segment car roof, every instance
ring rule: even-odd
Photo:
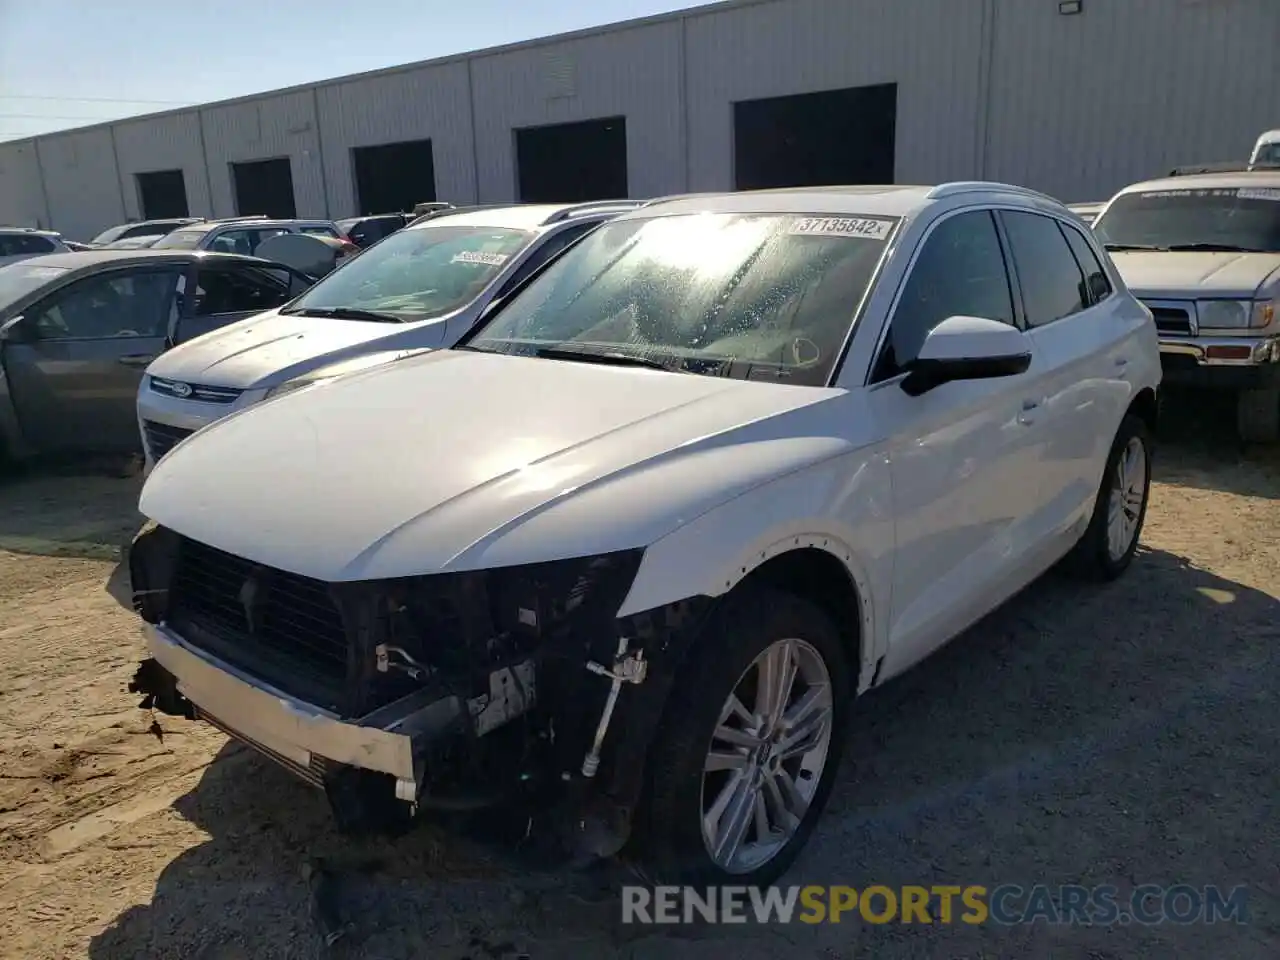
[[[61,237],[60,232],[53,230],[39,228],[8,226],[0,226],[0,233],[33,235],[57,238]]]
[[[185,225],[171,232],[210,232],[225,228],[235,228],[273,226],[293,224],[315,224],[327,225],[333,222],[318,218],[275,218],[271,219],[246,217],[247,218],[226,219],[201,221]]]
[[[962,195],[993,199],[997,197],[1039,201],[1061,206],[1059,202],[1037,191],[1001,183],[978,181],[958,181],[933,186],[900,184],[878,185],[843,185],[800,187],[679,196],[653,201],[630,213],[623,215],[622,219],[662,215],[702,213],[811,213],[903,217],[915,214],[935,201]]]
[[[1223,188],[1256,187],[1280,188],[1280,169],[1255,169],[1224,172],[1196,174],[1162,178],[1136,183],[1124,188],[1120,194],[1166,190],[1189,190]]]
[[[572,220],[577,221],[592,216],[611,217],[640,207],[643,202],[628,200],[602,200],[589,202],[565,204],[519,203],[508,205],[487,205],[481,208],[436,211],[430,219],[409,227],[411,229],[440,226],[466,226],[497,227],[532,231]]]
[[[117,264],[142,263],[154,261],[192,260],[238,262],[270,262],[261,259],[238,254],[202,251],[162,249],[95,249],[85,251],[45,254],[31,260],[41,266],[73,270],[88,269],[107,263]]]

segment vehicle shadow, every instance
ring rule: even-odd
[[[137,506],[142,478],[76,469],[69,466],[65,470],[29,469],[0,483],[0,550],[46,556],[111,560],[120,558],[122,544],[127,544],[142,522]]]
[[[1092,588],[1052,572],[924,664],[858,702],[840,780],[810,845],[784,884],[981,884],[1188,884],[1249,885],[1250,924],[1127,926],[871,925],[853,918],[837,925],[623,927],[615,876],[601,899],[581,877],[520,871],[498,852],[427,825],[400,841],[354,841],[334,834],[322,796],[249,752],[229,749],[175,808],[211,837],[162,869],[151,904],[129,908],[90,944],[91,957],[275,957],[590,958],[797,957],[1015,956],[1033,958],[1275,957],[1280,947],[1280,827],[1272,814],[1280,786],[1275,759],[1279,754],[1280,600],[1213,575],[1168,552],[1144,550],[1121,581]],[[312,916],[317,896],[323,909],[351,919],[350,930],[326,953]],[[317,857],[325,866],[303,876]]]
[[[1173,485],[1269,499],[1280,499],[1280,445],[1245,444],[1236,437],[1234,395],[1228,392],[1180,390],[1166,387],[1162,392],[1160,419],[1160,448],[1155,467],[1155,480]]]

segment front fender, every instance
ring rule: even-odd
[[[889,463],[882,449],[847,452],[755,487],[697,516],[650,545],[618,616],[625,616],[696,596],[718,597],[728,592],[755,569],[786,551],[810,548],[827,552],[843,563],[860,595],[864,644],[863,680],[886,648],[888,599],[892,575],[894,531]]]

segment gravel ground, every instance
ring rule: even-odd
[[[1088,588],[1051,574],[923,665],[859,703],[840,781],[816,836],[785,882],[867,884],[1160,884],[1249,886],[1249,923],[1240,926],[863,925],[652,929],[621,926],[617,901],[593,896],[585,878],[517,871],[491,851],[427,824],[398,844],[349,841],[333,834],[322,798],[207,727],[141,713],[124,687],[142,650],[117,565],[109,557],[135,526],[136,479],[35,478],[0,488],[0,945],[0,956],[28,958],[300,958],[326,955],[309,917],[308,862],[323,857],[353,928],[327,955],[378,958],[689,958],[706,956],[839,958],[992,957],[1098,960],[1149,958],[1273,958],[1280,955],[1280,828],[1275,817],[1280,749],[1280,457],[1243,453],[1215,438],[1228,431],[1208,410],[1193,406],[1183,415],[1197,422],[1163,447],[1141,556],[1121,582]]]

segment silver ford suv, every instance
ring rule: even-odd
[[[150,366],[137,394],[139,423],[149,470],[172,446],[203,426],[275,395],[416,351],[449,347],[469,331],[488,306],[511,291],[561,251],[606,220],[639,206],[641,201],[614,201],[572,205],[514,205],[451,211],[395,233],[352,258],[293,301],[186,342],[160,355]]]

